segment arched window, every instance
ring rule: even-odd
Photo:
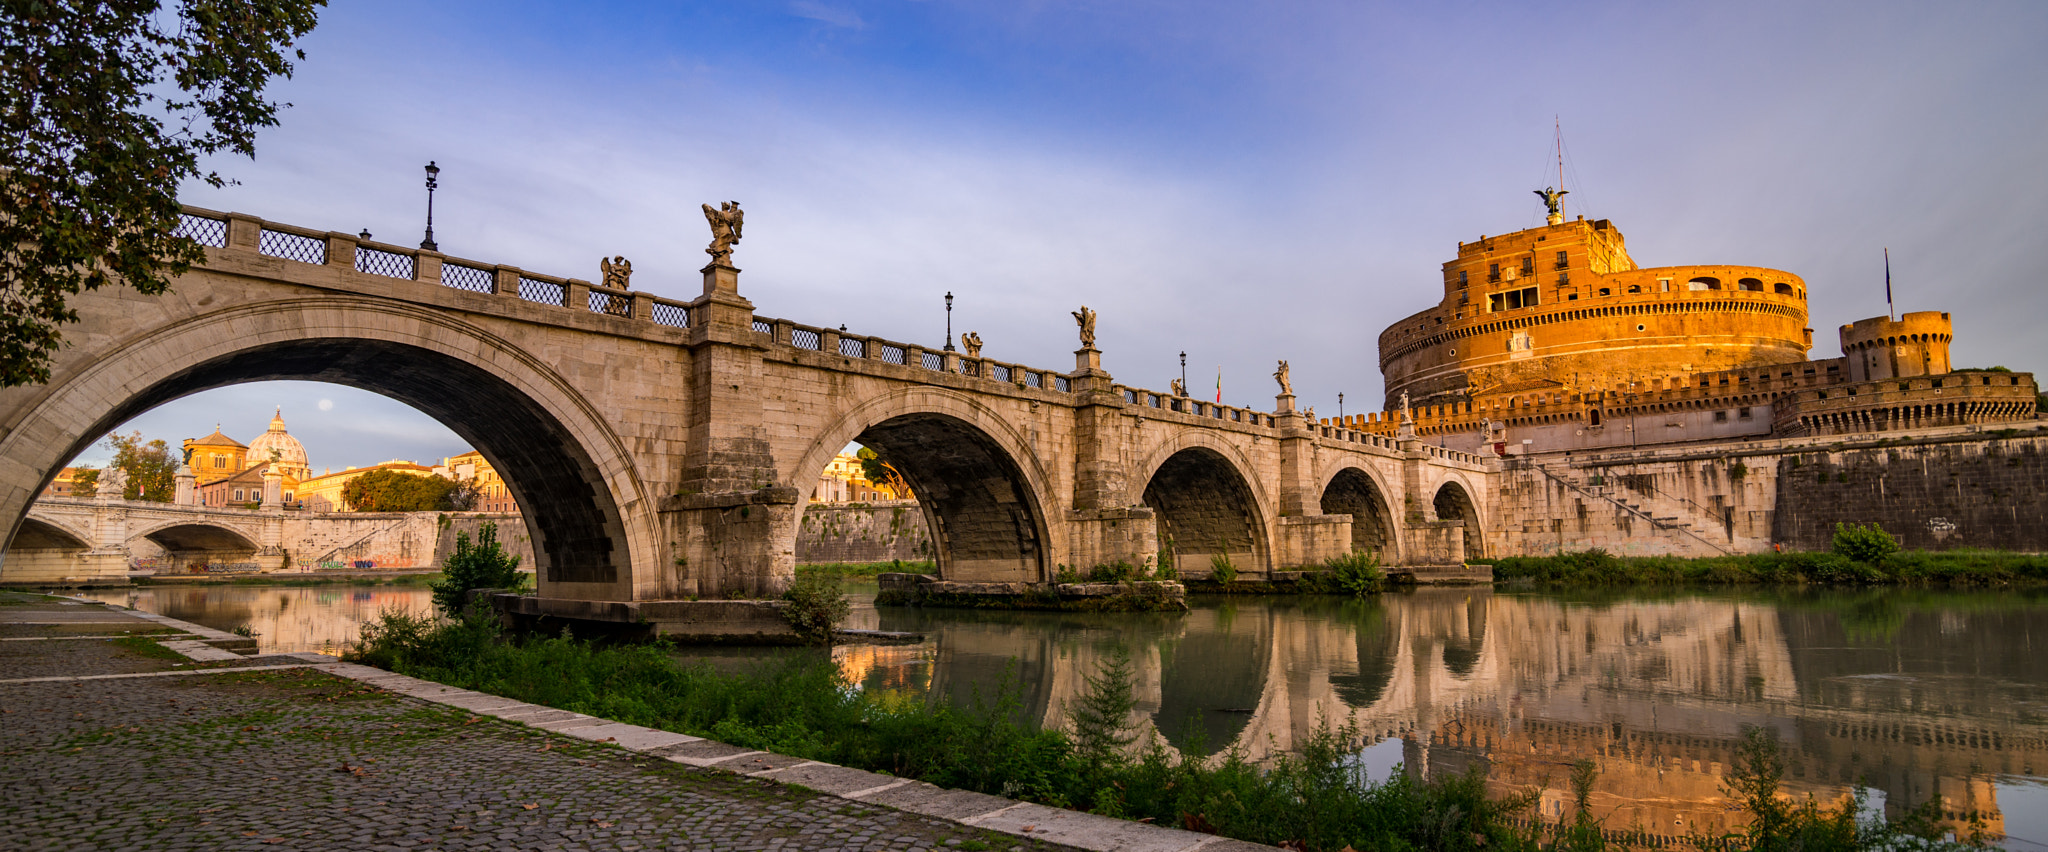
[[[1643,291],[1641,285],[1630,285],[1626,291],[1630,294],[1639,294]]]
[[[1588,410],[1588,426],[1597,427],[1601,425],[1601,411],[1597,409]]]
[[[1742,291],[1760,292],[1763,291],[1763,284],[1760,280],[1753,278],[1743,278],[1738,281],[1738,289]]]
[[[1709,276],[1702,276],[1691,279],[1688,283],[1688,289],[1693,291],[1720,290],[1721,286],[1719,279]]]
[[[1790,284],[1783,282],[1778,282],[1773,285],[1775,293],[1781,295],[1795,295],[1794,289]]]

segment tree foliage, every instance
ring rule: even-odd
[[[872,449],[863,447],[855,454],[860,461],[863,477],[877,487],[888,491],[896,497],[900,498],[911,493],[908,485],[900,472],[890,463],[882,458]]]
[[[122,495],[124,499],[171,503],[175,493],[176,473],[182,458],[161,439],[145,441],[138,430],[125,436],[118,433],[110,434],[106,440],[106,447],[115,452],[109,467],[122,469],[127,475],[127,486]],[[82,468],[75,472],[72,481],[72,496],[91,497],[95,495],[102,470]]]
[[[357,476],[344,485],[342,495],[347,505],[357,511],[400,512],[423,511],[454,511],[459,509],[453,504],[461,499],[462,484],[439,476],[423,475],[388,469],[378,469]]]
[[[444,579],[431,585],[432,596],[437,607],[446,614],[453,616],[460,613],[470,592],[479,589],[498,589],[517,590],[523,587],[525,578],[517,569],[521,557],[506,554],[497,539],[497,524],[484,523],[473,545],[467,532],[458,533],[453,551],[443,564]]]
[[[0,184],[0,387],[49,381],[51,355],[61,343],[60,325],[79,319],[68,297],[117,282],[147,294],[163,293],[171,279],[205,257],[197,243],[175,234],[181,212],[175,196],[181,182],[196,178],[218,188],[229,182],[215,171],[201,172],[200,158],[224,152],[252,156],[256,130],[277,124],[278,104],[262,97],[269,80],[293,72],[285,52],[315,25],[320,0],[182,0],[167,8],[161,0],[0,0]]]

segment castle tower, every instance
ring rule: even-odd
[[[1950,314],[1946,312],[1923,311],[1903,314],[1895,321],[1886,316],[1865,319],[1840,327],[1840,338],[1851,382],[1858,382],[1950,373],[1949,345],[1953,335]]]

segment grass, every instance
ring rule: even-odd
[[[1297,743],[1297,751],[1257,766],[1233,748],[1211,759],[1182,759],[1155,740],[1137,743],[1124,725],[1136,675],[1116,658],[1089,675],[1071,713],[1082,722],[1073,730],[1045,730],[1019,720],[1016,682],[958,704],[916,693],[857,689],[823,653],[786,658],[738,673],[718,673],[703,663],[684,663],[664,644],[599,646],[567,637],[510,637],[481,612],[454,622],[434,622],[393,612],[366,628],[363,643],[346,657],[417,677],[594,716],[720,740],[730,744],[918,779],[934,784],[1305,850],[1378,849],[1510,852],[1602,852],[1608,844],[1598,823],[1587,817],[1554,825],[1532,818],[1533,792],[1489,798],[1484,770],[1421,781],[1398,771],[1385,780],[1369,778],[1353,756],[1363,742],[1357,730],[1323,723]],[[1743,789],[1753,815],[1772,821],[1764,834],[1696,839],[1713,852],[1754,852],[1798,848],[1816,851],[1900,849],[1897,830],[1862,827],[1818,806],[1772,810],[1784,761],[1760,744],[1755,758],[1730,777],[1759,779]],[[1799,848],[1780,841],[1788,836],[1806,842]],[[1590,790],[1590,773],[1574,785]]]
[[[1969,550],[1935,552],[1902,550],[1865,563],[1834,553],[1775,553],[1696,558],[1618,556],[1596,549],[1539,557],[1511,557],[1474,562],[1488,562],[1494,566],[1496,581],[1524,580],[1542,584],[1585,586],[1671,585],[1902,585],[1991,586],[2034,585],[2048,583],[2048,555]]]
[[[106,641],[111,644],[134,655],[150,659],[185,661],[189,659],[184,655],[143,636],[129,636]]]

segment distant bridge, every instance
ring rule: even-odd
[[[852,440],[876,448],[906,474],[932,530],[939,572],[950,580],[1049,581],[1061,567],[1169,559],[1197,574],[1221,555],[1252,576],[1359,549],[1378,550],[1388,564],[1451,564],[1488,551],[1489,462],[1465,453],[1308,422],[1283,395],[1271,412],[1207,403],[1116,384],[1091,346],[1078,351],[1075,370],[1058,372],[757,316],[729,264],[704,267],[702,296],[686,302],[213,211],[186,208],[183,231],[209,246],[206,260],[157,298],[114,286],[74,297],[83,321],[68,328],[49,384],[0,390],[0,515],[15,549],[82,532],[27,518],[30,504],[60,466],[127,419],[183,395],[242,382],[289,379],[335,382],[389,395],[435,417],[477,448],[502,474],[525,513],[543,597],[644,600],[779,589],[791,579],[803,494],[832,457]],[[0,556],[0,581],[51,579],[48,560]],[[264,548],[261,526],[229,533]]]

